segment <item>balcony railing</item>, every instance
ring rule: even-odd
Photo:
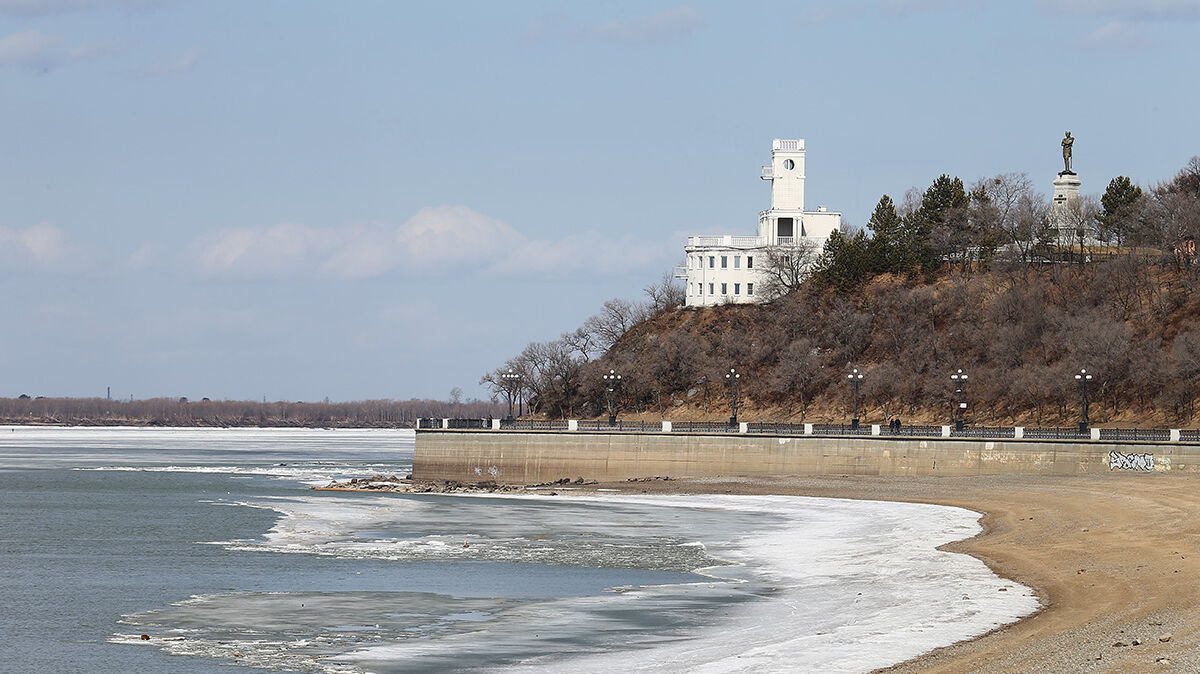
[[[765,180],[773,179],[773,166],[767,165],[762,166],[761,178]]]
[[[692,236],[687,239],[687,247],[720,247],[743,248],[756,248],[768,245],[766,237],[752,236]]]

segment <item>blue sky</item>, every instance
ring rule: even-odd
[[[478,378],[526,345],[573,329],[610,297],[634,297],[680,259],[685,235],[752,233],[770,194],[758,175],[775,137],[807,139],[807,205],[825,205],[860,226],[884,192],[897,198],[947,172],[968,181],[1002,172],[1026,172],[1047,191],[1061,164],[1059,138],[1070,128],[1083,191],[1097,194],[1117,174],[1147,185],[1168,178],[1200,150],[1194,66],[1200,62],[1200,0],[1049,0],[1026,2],[899,0],[824,3],[532,2],[175,2],[168,0],[0,0],[0,342],[0,395],[113,395],[315,400],[446,396],[453,386],[483,397]]]

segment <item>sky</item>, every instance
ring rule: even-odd
[[[110,0],[0,0],[0,395],[137,397],[296,400],[447,397],[454,386],[483,399],[479,378],[534,341],[548,341],[577,327],[611,297],[634,299],[681,259],[688,234],[754,234],[770,188],[758,177],[774,138],[806,138],[807,207],[826,206],[861,227],[883,193],[896,199],[946,173],[971,181],[1000,173],[1025,172],[1047,193],[1062,162],[1059,141],[1069,128],[1084,193],[1098,194],[1118,174],[1147,186],[1169,178],[1200,150],[1195,64],[1200,62],[1200,0],[864,0],[856,2],[370,2]]]

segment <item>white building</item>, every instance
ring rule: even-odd
[[[686,306],[709,306],[726,303],[751,303],[765,300],[762,291],[763,271],[767,248],[773,246],[813,245],[819,250],[831,233],[840,226],[841,214],[820,207],[815,211],[804,211],[805,149],[803,139],[774,139],[772,145],[772,163],[762,167],[761,179],[771,181],[771,205],[769,209],[759,212],[758,236],[690,236],[685,247],[687,264],[676,268],[675,277],[686,280]]]

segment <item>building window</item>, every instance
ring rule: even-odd
[[[714,285],[713,283],[709,283],[708,294],[713,296],[714,292]]]
[[[709,256],[709,268],[714,268],[715,266],[715,256]]]
[[[734,255],[734,269],[739,269],[740,267],[741,256],[740,255],[736,255],[735,257]]]
[[[754,294],[754,284],[752,283],[747,283],[747,295],[749,296],[753,296]]]
[[[721,255],[721,268],[725,270],[728,266],[728,256],[723,255],[722,257]]]
[[[726,283],[722,283],[721,286],[721,293],[722,295],[726,295],[728,294],[727,285]]]
[[[747,256],[747,269],[753,269],[753,256]]]
[[[784,162],[784,167],[786,170],[790,170],[794,169],[794,161],[791,159],[786,159]]]
[[[736,295],[740,295],[741,284],[739,283],[735,283],[734,286],[734,294]]]

